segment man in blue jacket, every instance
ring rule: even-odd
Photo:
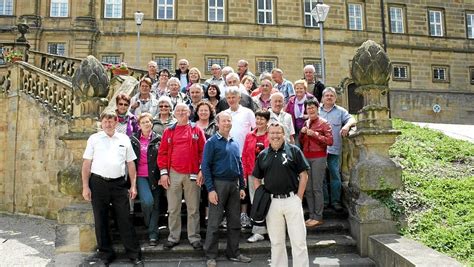
[[[249,263],[251,259],[239,253],[240,225],[240,199],[245,198],[243,171],[240,155],[239,145],[230,135],[230,131],[232,127],[232,117],[229,112],[223,111],[216,116],[216,119],[219,131],[207,141],[204,148],[203,159],[201,167],[208,193],[209,204],[209,211],[207,232],[204,247],[207,259],[207,266],[216,266],[216,259],[218,255],[218,228],[225,210],[227,220],[227,243],[226,256],[230,261]]]

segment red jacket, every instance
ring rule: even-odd
[[[257,139],[257,129],[255,129],[255,130],[247,134],[245,139],[243,148],[242,153],[242,161],[244,178],[247,179],[249,175],[251,175],[252,174],[256,159],[255,150],[256,143]],[[269,145],[268,136],[268,132],[266,132],[264,142],[264,146],[266,149]]]
[[[189,174],[197,174],[200,170],[200,165],[202,160],[202,156],[204,148],[204,145],[206,141],[204,133],[195,123],[189,123],[192,138],[189,141],[189,152],[191,155],[192,160],[189,164]],[[157,163],[160,170],[160,174],[168,173],[169,175],[171,164],[171,158],[173,146],[172,143],[177,123],[176,123],[171,126],[165,129],[164,133],[163,131],[162,141],[160,145],[157,159]]]
[[[328,121],[318,116],[318,118],[314,120],[307,119],[304,125],[310,129],[318,133],[318,136],[309,136],[301,132],[299,137],[301,142],[304,154],[306,158],[312,158],[325,157],[327,154],[327,146],[331,146],[333,143],[332,129]]]

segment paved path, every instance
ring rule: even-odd
[[[474,143],[474,125],[449,124],[430,123],[426,123],[414,122],[416,124],[422,127],[426,127],[432,129],[438,130],[449,136],[454,138],[468,141],[472,143]]]

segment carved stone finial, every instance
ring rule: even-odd
[[[107,97],[109,89],[109,78],[102,64],[93,56],[89,54],[81,63],[81,64],[74,74],[72,80],[75,104],[80,106],[80,113],[75,112],[75,116],[98,116],[103,108],[103,107],[107,106],[108,102]]]
[[[21,36],[17,38],[16,42],[27,42],[25,35],[28,31],[29,27],[26,23],[21,23],[17,25],[18,29],[19,33],[20,31]]]
[[[387,55],[381,46],[372,40],[366,40],[359,48],[353,58],[352,65],[352,78],[357,86],[376,85],[387,86],[390,78],[391,68],[391,62]]]

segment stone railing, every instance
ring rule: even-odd
[[[7,67],[0,67],[0,93],[7,94],[10,92],[11,86],[11,69]]]
[[[61,56],[37,51],[29,50],[30,57],[34,59],[31,63],[40,68],[46,71],[59,76],[67,80],[71,81],[76,70],[80,65],[83,59]],[[139,80],[147,73],[145,70],[133,68],[129,68],[129,75]],[[110,78],[113,78],[114,74],[110,71]],[[108,64],[104,63],[102,64],[105,66]]]
[[[24,62],[16,62],[19,73],[19,91],[20,91],[30,96],[42,105],[46,107],[58,115],[65,118],[72,118],[74,105],[73,102],[73,94],[71,82],[56,76],[50,73]]]

